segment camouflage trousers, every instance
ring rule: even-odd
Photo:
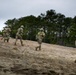
[[[22,36],[18,34],[17,36],[16,34],[16,39],[15,44],[15,46],[18,40],[19,39],[21,43],[22,47],[23,45]]]
[[[36,47],[36,50],[39,50],[37,49],[41,50],[42,39],[38,39],[37,41],[39,45],[39,46]]]

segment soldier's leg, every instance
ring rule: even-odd
[[[36,47],[36,51],[39,50],[41,50],[41,44],[38,44],[40,45]]]
[[[38,39],[38,44],[40,45],[36,47],[36,51],[37,49],[41,50],[41,47],[42,39]]]
[[[5,43],[6,39],[6,36],[7,35],[3,36],[3,40]]]
[[[7,36],[7,42],[9,42],[9,36]]]
[[[8,35],[7,43],[8,41],[9,43],[10,37],[10,35]]]
[[[39,44],[39,50],[41,50],[42,39],[40,39]]]
[[[9,38],[8,37],[7,42],[9,42]]]
[[[39,50],[41,50],[41,44],[38,44],[40,45],[36,47],[36,51]]]
[[[37,52],[39,46],[37,46],[36,49]]]
[[[5,37],[4,39],[4,43],[6,41]]]
[[[23,43],[22,38],[21,36],[20,40],[22,47],[23,45]]]
[[[15,44],[13,45],[16,45],[18,38],[18,36],[16,36]]]
[[[39,46],[37,46],[36,48],[36,52],[38,50]],[[39,40],[37,40],[37,41],[39,45]]]
[[[41,50],[41,42],[39,45],[39,50]]]
[[[16,45],[18,39],[16,38],[14,46],[15,45]]]
[[[4,40],[5,43],[7,39],[7,38],[5,35]]]

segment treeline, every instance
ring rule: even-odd
[[[47,11],[45,12],[47,13],[42,13],[39,15],[37,17],[32,15],[23,17],[16,19],[17,18],[7,20],[5,23],[6,25],[11,26],[11,31],[12,29],[11,36],[12,37],[14,37],[14,39],[18,28],[22,25],[24,25],[24,30],[23,39],[34,40],[35,42],[36,38],[37,37],[35,37],[37,33],[39,30],[39,28],[43,28],[45,33],[46,33],[46,35],[43,41],[47,43],[54,44],[58,44],[67,46],[71,46],[74,47],[76,38],[76,15],[74,18],[70,17],[64,17],[66,16],[60,13],[56,13],[55,10],[49,10]]]

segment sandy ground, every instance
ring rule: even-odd
[[[34,41],[24,40],[23,39],[24,45],[25,46],[21,46],[20,42],[18,41],[16,46],[14,45],[15,39],[13,39],[11,38],[9,43],[6,42],[5,44],[2,39],[1,41],[0,39],[0,75],[76,75],[76,61],[75,63],[76,57],[76,48],[68,47],[61,46],[52,44],[48,44],[44,43],[42,45],[42,50],[40,51],[36,51],[35,48],[38,44],[38,43]]]

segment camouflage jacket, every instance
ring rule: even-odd
[[[45,37],[45,33],[43,32],[38,32],[37,36],[36,34],[36,39],[43,39]]]
[[[21,35],[22,37],[23,33],[23,28],[19,28],[17,31],[17,34],[15,35]]]
[[[3,34],[8,35],[10,35],[11,29],[10,28],[6,28],[3,30]]]

